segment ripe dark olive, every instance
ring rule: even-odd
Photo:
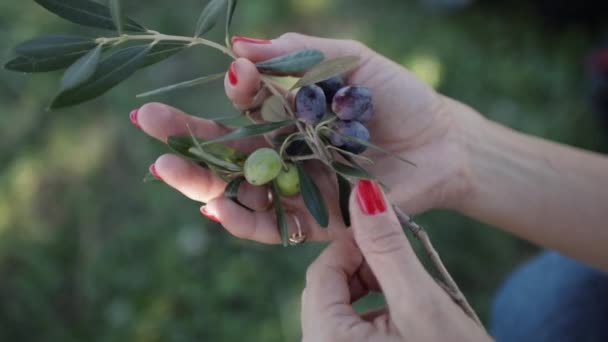
[[[345,83],[342,77],[336,76],[318,83],[316,84],[323,90],[327,100],[327,104],[331,104],[334,97],[338,90],[344,87]]]
[[[331,144],[341,148],[352,153],[359,154],[365,151],[367,147],[359,142],[353,140],[349,140],[348,137],[353,137],[365,141],[369,141],[370,134],[366,127],[358,121],[339,121],[334,127],[335,132],[331,132],[330,139]]]
[[[324,117],[326,110],[326,98],[324,92],[319,86],[314,85],[310,85],[301,88],[297,93],[295,99],[295,115],[306,122],[311,125],[315,125]]]
[[[372,118],[374,110],[372,99],[372,94],[368,88],[361,86],[348,86],[340,89],[335,95],[332,102],[332,110],[341,120],[352,121],[357,121],[364,123],[368,121]]]

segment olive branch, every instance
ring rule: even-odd
[[[300,194],[310,214],[321,227],[328,227],[329,221],[327,205],[315,181],[304,170],[304,162],[317,160],[336,176],[341,214],[345,225],[350,226],[348,203],[353,184],[359,179],[376,179],[360,164],[372,164],[373,160],[327,142],[330,137],[337,134],[343,139],[375,150],[414,166],[412,162],[366,140],[342,134],[333,127],[335,117],[330,115],[314,126],[298,117],[289,103],[290,91],[343,75],[359,66],[359,56],[347,56],[326,61],[322,52],[314,49],[305,49],[257,63],[257,67],[262,74],[263,89],[272,94],[264,100],[260,110],[261,121],[256,120],[251,110],[241,114],[251,123],[218,138],[206,140],[191,135],[169,137],[168,145],[173,151],[207,169],[226,182],[225,196],[239,204],[237,193],[246,176],[245,165],[250,156],[221,143],[238,139],[263,136],[276,152],[279,172],[297,178]],[[50,35],[38,37],[18,45],[15,50],[18,56],[4,65],[9,70],[30,73],[50,72],[65,69],[58,92],[47,108],[51,111],[79,104],[100,96],[127,79],[140,69],[156,64],[192,47],[201,46],[217,50],[235,60],[230,40],[230,29],[238,0],[210,0],[201,12],[192,36],[167,35],[147,28],[125,15],[120,0],[108,0],[107,6],[91,0],[33,0],[50,12],[75,24],[115,32],[113,36],[92,37],[69,35]],[[480,321],[442,262],[427,233],[399,208],[393,207],[403,227],[408,230],[420,241],[425,252],[442,279],[436,281],[472,320],[482,326]],[[270,182],[270,190],[273,194],[277,225],[283,244],[287,247],[289,240],[289,228],[286,222],[286,214],[280,200],[282,185],[275,179]],[[146,97],[196,86],[223,78],[224,72],[185,81],[142,93],[137,97]],[[225,19],[225,43],[221,44],[202,37],[214,28],[223,15]],[[270,75],[302,75],[289,91],[284,91]],[[287,134],[270,134],[286,128],[292,131]],[[143,180],[154,180],[149,173]]]

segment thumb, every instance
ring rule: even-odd
[[[408,240],[396,216],[385,195],[376,183],[368,180],[359,180],[350,198],[350,207],[351,223],[356,243],[379,283],[391,312],[396,315],[402,314],[405,318],[408,312],[402,312],[417,305],[403,305],[403,303],[420,303],[420,299],[429,287],[432,280],[419,261]]]
[[[262,40],[236,36],[232,38],[234,54],[246,58],[254,62],[258,62],[296,51],[306,49],[316,49],[322,51],[327,60],[343,56],[354,55],[360,56],[364,59],[372,54],[371,50],[361,43],[353,40],[344,40],[328,39],[309,36],[296,33],[286,33],[275,39],[271,40]]]

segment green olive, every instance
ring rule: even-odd
[[[280,195],[287,197],[297,195],[300,191],[300,187],[298,171],[296,167],[292,164],[287,164],[287,171],[281,169],[281,172],[277,178],[276,182]]]
[[[268,148],[261,148],[252,153],[245,162],[244,167],[244,175],[247,181],[251,184],[257,186],[263,185],[271,181],[277,177],[281,171],[282,167],[282,163],[279,155],[275,150]]]

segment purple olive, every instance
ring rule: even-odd
[[[295,99],[295,112],[296,116],[311,125],[315,125],[324,117],[326,110],[326,98],[324,92],[319,86],[314,85],[310,85],[301,88],[297,93]]]
[[[335,95],[332,102],[332,110],[340,119],[348,121],[357,121],[364,123],[371,119],[374,111],[372,100],[372,94],[368,88],[361,86],[348,86],[340,89]]]
[[[325,96],[326,96],[327,104],[331,104],[333,99],[335,95],[339,90],[345,86],[345,83],[342,77],[336,76],[320,82],[316,85],[323,89]]]
[[[353,137],[360,140],[369,141],[370,135],[366,127],[358,121],[339,121],[334,127],[334,132],[332,132],[329,138],[332,145],[353,153],[359,154],[365,151],[367,147],[359,142],[347,138],[349,137]]]

